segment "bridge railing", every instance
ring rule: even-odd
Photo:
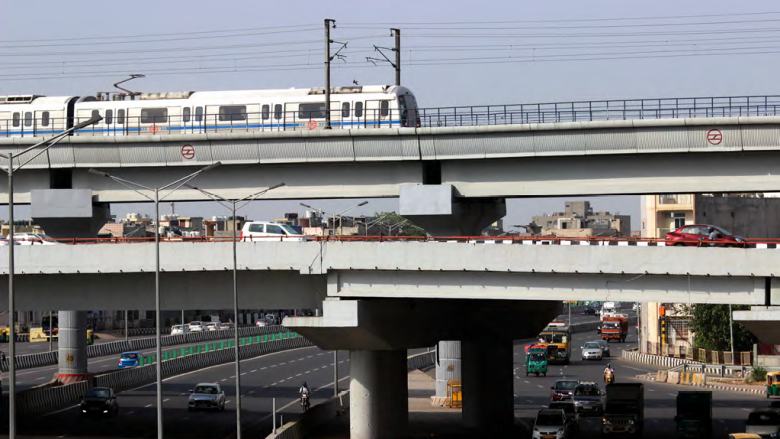
[[[345,235],[317,236],[296,235],[290,236],[236,237],[237,242],[396,242],[460,243],[477,244],[561,245],[634,246],[671,246],[714,247],[759,248],[780,248],[780,239],[768,238],[746,239],[745,242],[697,240],[677,241],[660,238],[628,237],[579,237],[524,235],[482,236],[379,236]],[[126,237],[37,239],[15,240],[16,245],[70,245],[154,243],[154,236],[146,237]],[[160,238],[161,243],[182,242],[200,243],[233,242],[233,236],[178,236]],[[0,238],[0,246],[7,245],[7,240]]]

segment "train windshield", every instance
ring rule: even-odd
[[[419,113],[416,101],[413,95],[409,94],[398,97],[398,102],[402,126],[412,126],[410,127],[418,126],[419,122]]]

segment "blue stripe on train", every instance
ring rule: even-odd
[[[172,127],[160,126],[160,131],[188,131],[192,133],[210,132],[222,130],[240,130],[254,128],[260,128],[267,131],[280,130],[284,128],[298,128],[305,129],[306,122],[299,123],[279,124],[273,124],[269,125],[263,124],[231,125],[207,125],[195,127],[182,127],[178,126]],[[111,128],[99,129],[87,129],[75,131],[78,133],[111,133],[120,135],[124,132],[141,132],[148,131],[148,127],[133,128],[129,127],[122,129]],[[391,127],[396,126],[400,127],[400,122],[392,121],[385,121],[375,122],[368,121],[364,122],[332,122],[331,126],[375,126],[375,125]],[[37,130],[34,137],[41,135],[52,134],[57,134],[61,132],[52,130],[43,131]],[[23,136],[23,131],[11,131],[6,133],[5,137],[19,136]],[[30,135],[29,130],[25,134]]]

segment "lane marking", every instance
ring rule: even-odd
[[[135,411],[131,411],[126,414],[128,415],[133,415],[131,414],[135,413]]]
[[[164,399],[163,402],[165,402],[169,401],[169,399]]]
[[[146,408],[152,407],[152,404],[149,404],[144,407]]]
[[[257,369],[253,370],[251,370],[250,373],[253,373],[257,371]]]

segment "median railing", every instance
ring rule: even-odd
[[[87,347],[87,357],[91,358],[117,354],[124,352],[156,348],[156,337],[148,338],[139,338],[91,345]],[[222,330],[191,332],[184,334],[161,336],[162,346],[171,346],[183,344],[196,343],[206,341],[232,338],[234,330]],[[58,351],[23,355],[16,355],[16,369],[23,369],[47,366],[58,364],[59,355]],[[268,335],[285,329],[281,326],[267,326],[263,327],[253,327],[239,328],[239,336],[244,337]],[[1,371],[7,371],[10,359],[7,357],[0,360],[0,367]]]
[[[153,383],[156,379],[155,359],[151,357],[151,362],[147,365],[115,371],[95,376],[91,380],[62,386],[22,391],[18,395],[19,413],[26,415],[38,414],[76,403],[83,397],[85,391],[91,387],[110,387],[118,392]],[[164,358],[161,364],[163,378],[173,376],[211,366],[226,363],[234,360],[234,350],[231,339],[228,343],[213,343],[200,346],[195,350],[189,350],[179,357],[175,351],[168,351],[167,360]],[[242,359],[254,357],[270,353],[313,345],[309,341],[293,332],[284,332],[244,338],[240,341],[239,351]]]
[[[651,355],[663,357],[682,359],[695,362],[722,365],[747,366],[752,365],[753,357],[753,353],[748,351],[736,352],[732,355],[731,351],[715,351],[685,346],[662,344],[651,342],[646,342],[646,350],[645,355]]]

